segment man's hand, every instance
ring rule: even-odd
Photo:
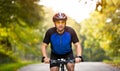
[[[83,60],[82,56],[77,56],[75,59],[75,61],[76,63],[83,62],[85,61]]]
[[[77,63],[81,62],[81,58],[76,57],[75,59],[75,63]]]
[[[50,58],[46,57],[44,59],[44,63],[49,63],[50,62]]]

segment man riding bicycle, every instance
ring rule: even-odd
[[[77,63],[81,62],[82,58],[82,49],[77,36],[75,30],[70,27],[66,26],[67,16],[63,13],[57,13],[53,16],[53,20],[55,27],[53,27],[47,30],[47,31],[44,38],[43,43],[41,47],[43,58],[43,59],[45,63],[49,63],[50,62],[50,71],[59,71],[59,68],[60,64],[58,63],[52,64],[50,61],[51,60],[56,60],[62,58],[66,59],[69,61],[66,63],[66,67],[68,71],[74,71],[75,62]],[[49,59],[46,51],[46,50],[48,46],[49,42],[51,45],[51,54]],[[72,47],[72,42],[75,45],[76,49],[76,57],[74,61],[74,57]]]

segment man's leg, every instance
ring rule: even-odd
[[[54,63],[50,62],[50,71],[59,71],[59,68],[60,64],[58,63]],[[53,53],[51,53],[51,55],[50,59],[53,60],[57,60],[58,59],[58,55],[57,55]]]
[[[68,71],[74,71],[75,64],[73,63],[67,63],[67,65],[66,66]]]
[[[56,67],[52,67],[51,66],[50,71],[59,71],[59,67],[55,66]]]

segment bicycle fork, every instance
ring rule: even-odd
[[[61,71],[65,71],[64,68],[64,64],[60,64],[62,65],[59,67],[61,67]]]

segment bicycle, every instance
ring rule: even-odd
[[[60,71],[65,71],[64,65],[69,62],[71,63],[75,62],[75,59],[73,59],[71,60],[70,58],[66,59],[63,58],[55,60],[51,59],[50,62],[53,63],[59,63],[60,65]],[[84,62],[83,58],[81,56],[81,61]],[[44,58],[42,58],[42,62],[44,62],[44,59],[43,61]]]
[[[75,60],[73,60],[61,58],[61,59],[54,60],[50,60],[50,62],[54,64],[55,63],[59,63],[60,65],[60,71],[65,71],[64,65],[68,62],[75,62]]]

